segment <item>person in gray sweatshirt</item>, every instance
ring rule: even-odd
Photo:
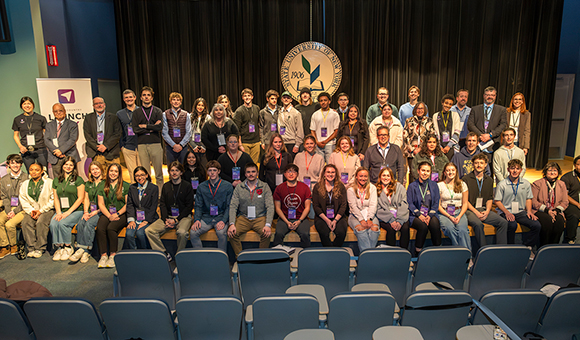
[[[268,248],[270,243],[271,229],[271,225],[275,211],[272,193],[268,185],[258,179],[258,166],[254,163],[247,163],[245,167],[246,180],[235,187],[230,204],[228,234],[231,244],[236,256],[242,251],[242,247],[240,237],[252,229],[261,236],[260,244],[260,248]]]
[[[396,235],[397,231],[401,231],[399,245],[406,250],[408,247],[410,238],[409,221],[409,209],[407,199],[407,192],[404,186],[395,179],[393,171],[390,167],[385,167],[380,172],[377,187],[378,201],[377,216],[381,228],[385,229],[387,233],[386,240],[387,245],[392,246],[396,246]]]
[[[457,166],[458,170],[458,174],[459,178],[463,178],[466,175],[474,171],[474,167],[472,162],[472,158],[477,154],[482,152],[478,147],[478,141],[479,137],[477,133],[473,132],[469,132],[466,137],[466,145],[462,148],[459,153],[455,152],[451,160],[451,162]],[[488,163],[485,169],[485,175],[491,176],[489,165]]]

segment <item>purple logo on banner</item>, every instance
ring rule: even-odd
[[[59,103],[64,104],[70,104],[75,103],[75,93],[73,89],[60,89],[57,91],[58,95],[58,99]]]

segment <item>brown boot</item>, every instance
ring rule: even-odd
[[[0,249],[0,259],[2,259],[8,255],[10,254],[10,250],[6,247],[4,247]]]
[[[14,245],[10,246],[10,254],[13,255],[17,254],[18,250],[18,246],[17,245]]]

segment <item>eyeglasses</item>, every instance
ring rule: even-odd
[[[389,137],[389,135],[387,134],[379,134],[378,137]]]
[[[238,144],[238,141],[228,141],[229,144]]]

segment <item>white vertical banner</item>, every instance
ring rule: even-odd
[[[82,177],[86,180],[89,166],[85,150],[85,140],[83,131],[84,119],[87,114],[93,112],[92,101],[92,91],[90,78],[36,78],[40,112],[49,122],[55,118],[52,112],[52,106],[56,103],[61,103],[65,108],[67,114],[67,118],[78,123],[79,137],[77,143],[77,148],[81,158],[78,168]]]

